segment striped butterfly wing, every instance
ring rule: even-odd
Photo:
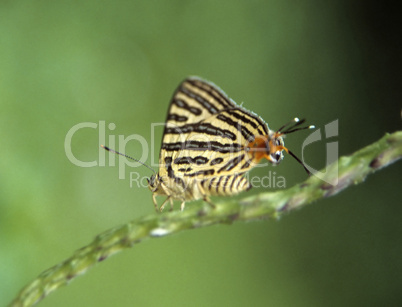
[[[196,77],[189,77],[181,83],[174,93],[169,109],[166,121],[166,128],[173,127],[179,127],[191,123],[197,123],[223,110],[238,107],[236,103],[227,97],[227,95],[215,85]],[[164,135],[163,142],[166,140]]]
[[[253,140],[256,135],[267,135],[269,131],[268,126],[261,118],[239,106],[227,97],[225,93],[212,84],[197,78],[189,78],[182,83],[174,94],[169,111],[163,138],[160,159],[160,175],[168,175],[175,178],[184,185],[193,186],[198,183],[205,195],[231,195],[252,187],[242,175],[253,167],[252,158],[246,150],[246,145]]]
[[[164,146],[169,144],[176,143],[183,139],[183,135],[177,134],[165,133],[172,129],[177,129],[185,125],[198,123],[207,118],[212,116],[225,109],[233,108],[238,106],[233,101],[229,99],[225,93],[216,86],[197,77],[189,77],[179,85],[174,94],[169,107],[167,118],[165,122],[165,128],[163,136],[159,162],[161,166],[165,164],[165,156],[172,156],[173,153],[169,153],[164,150]]]

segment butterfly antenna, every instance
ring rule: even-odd
[[[311,175],[311,173],[300,159],[293,153],[289,150],[287,150],[288,153],[302,165],[305,170],[308,174],[310,177]]]
[[[285,125],[277,131],[283,134],[287,134],[302,130],[309,129],[314,129],[315,127],[314,125],[304,126],[305,127],[300,127],[305,121],[305,119],[300,120],[296,117],[290,122]],[[288,127],[286,130],[282,131],[285,127]],[[291,125],[290,127],[287,126]],[[290,124],[294,123],[293,124],[293,125]]]
[[[282,126],[276,133],[278,134],[276,135],[285,135],[298,131],[308,129],[314,129],[315,127],[316,126],[312,125],[301,127],[301,126],[305,121],[305,119],[300,120],[300,119],[296,117],[291,121]],[[301,164],[310,177],[311,173],[307,168],[303,162],[292,152],[286,148],[286,150],[297,162]]]
[[[136,159],[125,154],[123,154],[119,152],[109,148],[109,147],[102,145],[101,146],[101,147],[108,151],[125,157],[139,163],[148,168],[155,174],[156,174],[155,169],[154,171],[151,167],[137,159]]]
[[[299,120],[297,117],[295,118],[291,121],[287,122],[287,123],[277,130],[277,133],[282,133],[282,130],[292,124],[293,124],[297,123],[296,124],[300,121]]]

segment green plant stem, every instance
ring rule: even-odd
[[[328,167],[325,174],[327,181],[338,178],[337,185],[331,185],[314,176],[309,177],[306,181],[291,188],[275,192],[263,193],[236,201],[228,199],[216,204],[216,208],[212,210],[211,206],[193,207],[189,206],[182,212],[176,211],[146,216],[109,230],[97,236],[92,243],[78,250],[68,259],[42,273],[21,291],[10,306],[32,306],[60,287],[67,284],[76,277],[83,274],[96,263],[104,260],[114,254],[141,242],[145,239],[164,236],[195,228],[221,223],[230,223],[234,221],[247,221],[264,218],[276,218],[288,211],[301,207],[319,199],[334,195],[348,187],[360,183],[370,174],[396,161],[402,157],[402,131],[386,135],[378,141],[356,152],[352,155],[342,157],[336,162]]]

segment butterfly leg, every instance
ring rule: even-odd
[[[170,199],[170,197],[167,197],[160,207],[159,210],[161,212],[162,212],[166,204]]]
[[[210,205],[212,209],[215,209],[216,207],[209,198],[205,190],[205,189],[202,184],[199,183],[198,186],[199,192],[202,196],[203,200]]]
[[[168,211],[173,211],[173,199],[169,197],[170,201],[170,210]]]
[[[156,194],[153,194],[152,197],[154,205],[156,211],[158,211],[158,206],[156,198]]]
[[[215,209],[216,208],[215,204],[213,204],[211,200],[210,200],[208,196],[204,196],[203,199],[204,201],[210,205],[212,209]]]
[[[183,200],[180,206],[181,211],[183,211],[185,207],[185,201]]]

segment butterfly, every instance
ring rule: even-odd
[[[229,196],[248,190],[252,187],[244,175],[264,158],[272,164],[276,165],[283,160],[283,150],[291,155],[309,172],[302,162],[289,150],[284,145],[283,136],[296,131],[314,128],[314,126],[300,127],[305,122],[296,118],[276,131],[269,129],[267,124],[257,115],[238,105],[232,100],[218,87],[212,83],[196,77],[189,77],[182,82],[176,90],[171,101],[167,116],[162,142],[159,160],[159,171],[148,180],[148,187],[152,192],[155,209],[158,210],[157,195],[167,197],[159,208],[161,212],[169,200],[173,210],[173,200],[181,200],[181,210],[183,210],[186,202],[201,199],[214,206],[209,196]]]

